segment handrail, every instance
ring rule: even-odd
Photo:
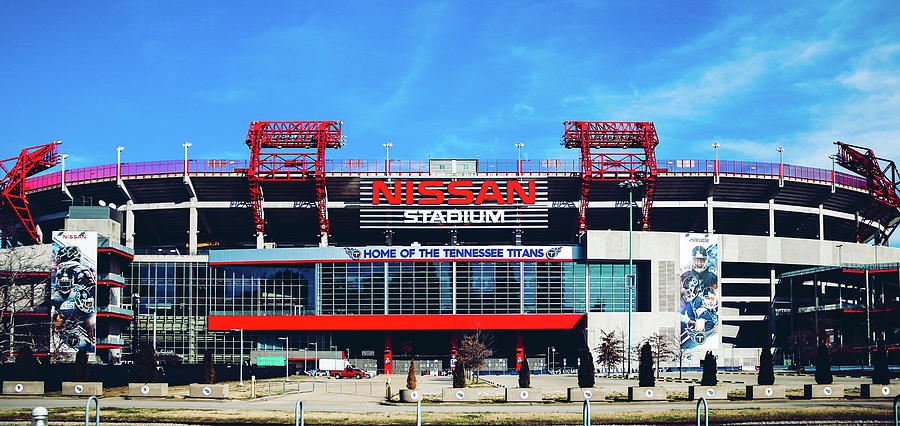
[[[95,426],[100,426],[100,407],[99,400],[96,395],[91,395],[88,399],[85,406],[85,426],[89,426],[90,422],[90,416],[89,418],[91,401],[95,402],[96,412]]]
[[[687,160],[657,160],[657,169],[660,173],[684,175],[703,174],[716,174],[720,176],[751,176],[782,177],[796,180],[829,183],[866,190],[865,178],[837,171],[787,164],[741,161]],[[557,174],[562,173],[576,175],[581,173],[581,161],[576,159],[528,159],[524,160],[478,160],[474,174],[485,175],[520,173],[525,174]],[[326,174],[384,175],[387,168],[386,160],[350,159],[328,159],[326,163]],[[184,175],[185,164],[183,160],[121,163],[121,176],[126,177],[169,175]],[[203,175],[242,174],[248,167],[248,160],[209,159],[209,160],[187,160],[188,174]],[[116,164],[110,164],[85,168],[66,170],[66,184],[116,178]],[[415,176],[430,175],[432,164],[427,160],[390,160],[390,174]],[[61,184],[61,171],[32,177],[26,180],[26,191],[33,191]],[[441,170],[434,170],[434,174],[440,174]]]
[[[583,412],[583,426],[589,426],[591,425],[591,421],[590,400],[586,398],[584,399]]]
[[[894,418],[895,426],[900,426],[900,417],[898,417],[898,404],[900,404],[900,394],[898,394],[894,399],[893,404]]]
[[[416,426],[420,426],[422,425],[421,416],[421,398],[418,398],[416,402]]]
[[[709,410],[707,401],[704,396],[698,399],[696,410],[696,421],[697,426],[700,426],[700,408],[701,402],[703,403],[705,416],[704,414],[705,425],[708,426],[709,424]]]
[[[304,417],[304,413],[303,402],[302,400],[298,400],[295,405],[295,426],[303,426],[305,422]]]

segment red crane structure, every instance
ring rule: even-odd
[[[56,148],[60,141],[56,141],[52,143],[26,148],[22,150],[19,156],[0,161],[0,166],[6,174],[0,181],[0,214],[0,227],[2,227],[2,239],[11,242],[14,234],[20,225],[30,242],[40,243],[40,237],[31,215],[25,195],[25,179],[31,176],[56,165],[58,161],[58,157]],[[16,161],[9,169],[2,163]]]
[[[247,174],[249,182],[252,208],[257,233],[264,234],[265,228],[262,205],[263,196],[261,186],[261,182],[284,181],[313,181],[315,189],[321,235],[328,235],[329,227],[326,203],[327,196],[325,182],[325,149],[330,148],[336,149],[342,146],[341,121],[255,121],[250,124],[246,140],[251,152]]]
[[[836,163],[849,170],[865,178],[867,182],[867,188],[871,197],[869,208],[879,208],[878,214],[864,220],[869,225],[876,229],[873,242],[878,245],[886,245],[891,235],[896,229],[900,221],[893,221],[885,226],[885,232],[879,232],[877,218],[887,212],[892,210],[896,213],[900,208],[900,197],[897,193],[900,175],[893,161],[877,157],[873,151],[869,148],[851,145],[836,140],[838,151],[835,157]],[[857,231],[857,242],[861,242],[865,235],[864,229],[860,227]]]
[[[659,142],[653,122],[612,122],[564,121],[565,130],[562,140],[565,147],[571,149],[580,149],[582,165],[581,202],[579,213],[579,235],[583,235],[587,230],[586,214],[591,184],[597,181],[622,181],[637,180],[643,182],[644,190],[642,209],[642,230],[648,230],[650,226],[649,217],[657,176],[655,149]],[[611,149],[638,150],[643,152],[606,152]],[[591,150],[604,150],[604,152],[595,152]]]

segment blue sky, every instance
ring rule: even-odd
[[[895,1],[835,2],[584,2],[580,1],[454,2],[101,2],[0,2],[0,95],[0,158],[13,157],[23,147],[61,139],[71,168],[115,162],[115,145],[124,145],[123,162],[180,159],[184,140],[192,141],[190,158],[248,158],[243,139],[251,120],[342,120],[349,144],[331,158],[383,158],[383,141],[393,141],[392,158],[460,157],[515,158],[514,141],[525,141],[525,158],[576,158],[578,154],[558,146],[564,120],[654,121],[661,137],[658,158],[712,158],[711,142],[719,140],[721,159],[777,161],[776,146],[785,146],[785,162],[829,168],[833,139],[873,147],[879,155],[900,161],[900,3]]]

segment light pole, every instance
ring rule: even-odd
[[[285,351],[285,382],[289,382],[288,364],[289,348],[288,350],[289,342],[289,337],[279,337],[276,339],[280,340],[284,340],[285,342],[285,347],[284,345]]]
[[[842,250],[843,244],[839,244],[835,246],[838,248],[839,254],[839,267],[842,271]],[[839,282],[838,284],[839,294],[839,305],[841,310],[843,310],[842,291],[842,286]]]
[[[831,178],[832,188],[832,193],[833,191],[834,193],[836,180],[835,179],[835,164],[837,156],[835,155],[829,155],[828,158],[832,160]]]
[[[777,147],[776,149],[779,153],[779,179],[783,179],[783,156],[784,148],[782,147]]]
[[[243,371],[244,349],[243,328],[238,329],[231,329],[231,331],[240,331],[240,358],[239,362],[240,366],[239,375],[239,382],[238,386],[244,387],[243,378]]]
[[[719,171],[718,149],[721,145],[717,142],[714,142],[711,146],[713,147],[715,152],[714,171],[714,175],[718,177]]]
[[[66,154],[62,154],[58,157],[60,158],[62,172],[61,173],[61,189],[64,193],[66,191],[65,168],[65,161],[68,157],[70,155]]]
[[[188,148],[193,145],[192,144],[191,142],[186,142],[181,145],[184,147],[184,162],[183,169],[184,175],[188,175],[188,159],[187,154]]]
[[[390,148],[394,145],[389,141],[383,144],[382,144],[386,149],[386,163],[385,170],[386,174],[390,174],[390,163],[389,152]]]
[[[628,320],[628,359],[626,377],[630,377],[631,365],[631,357],[632,313],[633,309],[632,304],[632,293],[634,285],[633,260],[633,254],[632,250],[633,240],[633,189],[642,185],[642,182],[634,180],[620,182],[619,186],[628,189],[629,195],[629,203],[628,207],[629,215],[629,268],[626,275],[626,279]]]
[[[524,146],[524,143],[520,142],[518,142],[513,145],[517,148],[518,152],[517,163],[516,162],[517,168],[517,173],[521,174],[521,169],[522,171],[521,164],[521,150]]]
[[[553,346],[550,347],[551,351],[551,359],[550,361],[551,373],[552,375],[553,367],[555,359],[555,347]]]
[[[116,147],[117,155],[117,164],[116,162],[117,179],[120,180],[121,178],[121,153],[125,148],[122,146],[118,146]]]

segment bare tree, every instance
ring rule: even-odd
[[[597,362],[606,368],[607,376],[610,376],[613,369],[616,365],[624,359],[622,355],[623,349],[623,341],[621,336],[617,335],[616,330],[610,331],[600,330],[600,345],[593,350],[597,353]]]
[[[49,279],[52,263],[47,246],[25,246],[0,250],[0,309],[2,316],[0,323],[0,351],[11,357],[17,347],[28,346],[35,353],[49,352],[49,333],[50,329],[49,318]]]
[[[461,362],[469,374],[477,374],[477,370],[483,366],[486,359],[493,354],[493,337],[488,333],[481,330],[477,330],[464,336],[460,341],[457,353],[457,362]]]
[[[674,355],[677,359],[679,364],[679,380],[682,379],[683,360],[690,355],[691,350],[681,345],[679,341],[675,341],[674,350]]]
[[[661,360],[671,360],[676,353],[676,346],[677,342],[672,335],[655,332],[645,339],[644,341],[650,345],[654,362],[656,366],[656,377],[659,378],[660,364]]]

